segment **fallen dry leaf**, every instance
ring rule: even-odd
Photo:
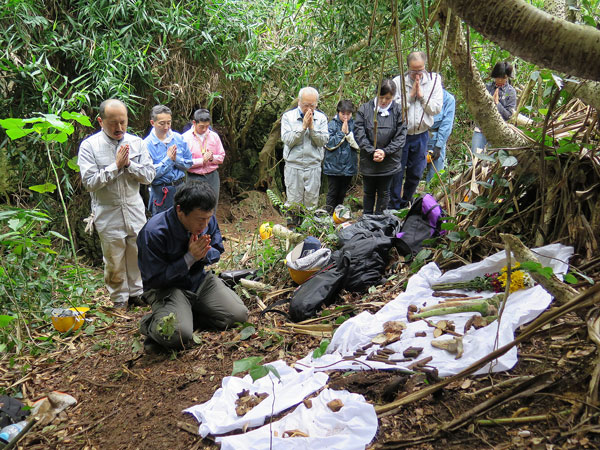
[[[344,406],[342,401],[339,399],[335,399],[327,403],[327,405],[331,411],[336,412],[337,412]]]

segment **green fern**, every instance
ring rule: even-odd
[[[277,208],[283,208],[284,206],[284,202],[280,199],[276,193],[269,189],[267,189],[266,193],[273,206]]]

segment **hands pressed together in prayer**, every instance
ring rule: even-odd
[[[349,132],[348,124],[348,120],[346,119],[345,121],[344,119],[341,130],[344,134],[348,134]]]
[[[176,159],[177,152],[177,148],[175,144],[170,147],[169,147],[167,151],[167,155],[171,160],[175,161]]]
[[[313,129],[313,110],[311,109],[306,109],[308,110],[304,113],[303,124],[303,128],[304,130],[309,129]]]
[[[210,244],[212,238],[208,235],[194,235],[192,234],[190,238],[189,243],[188,249],[196,261],[203,259],[207,254],[211,247]]]
[[[118,169],[129,166],[129,144],[125,144],[120,147],[117,151],[116,155],[116,159],[115,161]]]
[[[422,86],[421,88],[420,82],[422,75],[421,73],[417,73],[415,76],[413,85],[410,93],[411,97],[415,98],[416,99],[422,99],[423,97]]]
[[[499,89],[500,88],[496,87],[493,97],[494,103],[497,105],[499,102]]]

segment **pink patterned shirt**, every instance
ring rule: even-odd
[[[193,159],[193,163],[192,167],[188,169],[188,172],[204,175],[212,172],[218,168],[218,165],[224,162],[225,152],[219,135],[215,132],[209,129],[204,135],[204,139],[197,135],[192,127],[182,135],[185,141],[188,145],[191,151]],[[208,159],[205,156],[207,152],[212,152],[212,158]]]

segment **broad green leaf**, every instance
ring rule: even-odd
[[[96,327],[92,324],[88,326],[87,326],[84,331],[87,335],[93,335],[95,333]]]
[[[253,367],[249,369],[249,374],[251,377],[253,381],[255,381],[267,375],[269,371],[265,366],[253,366]]]
[[[80,171],[80,169],[77,163],[78,157],[76,156],[72,157],[74,158],[69,159],[67,163],[68,167],[72,169],[74,171],[79,173]]]
[[[34,130],[32,129],[14,128],[6,131],[6,134],[13,140],[15,140],[25,136],[29,134]]]
[[[336,318],[336,319],[334,323],[337,325],[341,325],[343,323],[347,320],[349,319],[349,315],[343,315]]]
[[[454,253],[452,251],[444,249],[443,251],[442,249],[442,257],[446,259],[450,258],[454,256]]]
[[[74,120],[76,121],[82,125],[90,127],[92,126],[91,122],[88,116],[75,112],[68,112],[64,111],[66,112],[62,112],[61,117],[66,120]]]
[[[0,328],[6,328],[12,321],[16,319],[16,317],[15,316],[5,315],[0,315]]]
[[[326,353],[328,345],[329,345],[330,341],[327,339],[323,339],[318,347],[313,351],[312,355],[313,359],[317,359],[321,357]]]
[[[474,211],[478,209],[477,206],[474,205],[469,203],[464,202],[460,202],[459,205],[465,209],[470,211]]]
[[[240,333],[240,338],[241,340],[245,340],[249,338],[255,334],[256,333],[256,329],[252,326],[248,326],[244,328],[243,328]]]
[[[50,183],[46,183],[42,185],[38,185],[30,186],[29,189],[36,192],[42,193],[51,192],[51,193],[55,191],[57,187],[55,184]]]
[[[235,375],[239,373],[247,371],[256,366],[262,361],[263,357],[257,356],[249,357],[239,360],[233,362],[233,366],[232,375]]]
[[[462,236],[457,232],[453,231],[447,234],[448,238],[448,239],[454,242],[458,242],[462,241]]]
[[[573,143],[569,143],[565,145],[561,144],[557,151],[558,154],[569,153],[573,152],[574,153],[579,152],[580,148],[579,144]]]
[[[468,228],[468,232],[471,237],[480,236],[481,234],[480,230],[478,228],[471,226]]]
[[[576,277],[573,274],[569,273],[568,273],[563,276],[563,280],[568,283],[571,284],[576,284],[578,281]]]
[[[520,264],[520,268],[533,273],[537,273],[543,276],[547,279],[550,279],[554,273],[552,267],[545,267],[540,264],[542,263],[530,261],[525,261]]]
[[[501,149],[498,153],[498,159],[503,167],[510,167],[515,166],[518,164],[518,160],[514,157],[510,155],[507,151]]]
[[[422,261],[426,260],[430,255],[431,255],[432,251],[428,249],[421,249],[415,257],[415,259]]]
[[[0,120],[0,126],[1,126],[7,130],[17,128],[22,128],[25,124],[25,123],[22,119],[16,118],[7,118],[9,119],[4,119]]]
[[[264,367],[270,372],[274,374],[280,381],[281,377],[277,370],[274,366],[268,364],[263,366]]]
[[[441,225],[441,229],[450,231],[455,229],[457,225],[454,223],[442,223]]]
[[[50,142],[54,142],[63,143],[67,141],[68,137],[68,133],[66,131],[62,131],[58,133],[52,133],[44,134],[41,136],[43,140]]]
[[[492,155],[491,155],[484,153],[478,153],[477,156],[478,159],[485,161],[491,162],[495,162],[496,160],[496,158]]]
[[[518,161],[516,157],[512,156],[509,156],[502,161],[502,166],[505,167],[513,167],[518,165]]]

